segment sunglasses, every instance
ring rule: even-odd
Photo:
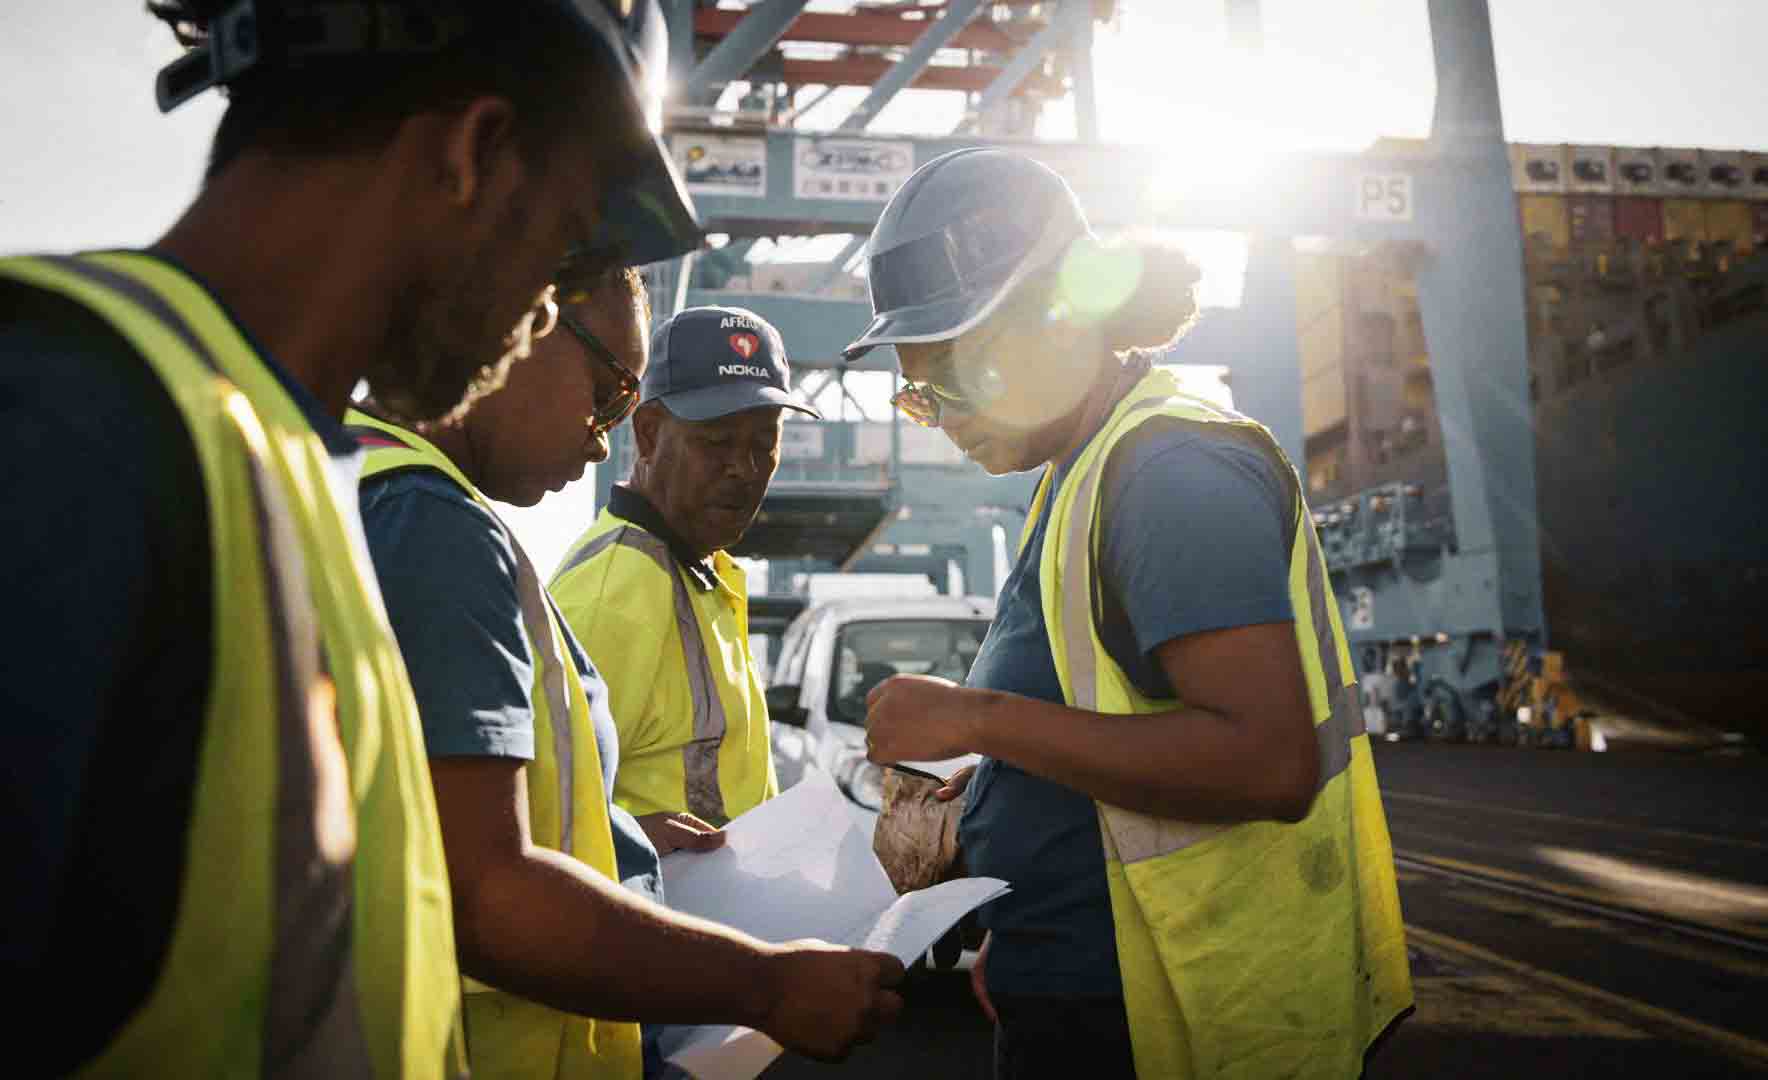
[[[640,380],[621,364],[610,349],[583,324],[570,315],[560,311],[556,320],[580,341],[587,352],[609,371],[617,381],[617,389],[607,401],[597,403],[592,414],[586,421],[592,438],[609,431],[625,420],[637,407],[640,396]]]

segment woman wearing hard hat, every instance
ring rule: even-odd
[[[1389,842],[1342,627],[1295,471],[1268,431],[1251,419],[1186,394],[1153,360],[1194,319],[1197,270],[1175,251],[1102,245],[1066,184],[1048,168],[1010,151],[982,148],[952,152],[922,166],[890,200],[870,238],[869,271],[875,319],[846,355],[893,344],[907,383],[893,401],[913,421],[938,428],[991,475],[1041,468],[1043,477],[991,629],[966,682],[899,674],[869,695],[868,755],[879,763],[983,755],[940,793],[966,799],[959,836],[967,872],[1007,879],[1013,891],[982,912],[988,935],[971,979],[995,1026],[996,1076],[1357,1076],[1371,1047],[1412,1004]]]

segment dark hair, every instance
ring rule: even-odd
[[[1201,271],[1183,252],[1175,248],[1149,244],[1140,246],[1141,270],[1133,295],[1103,320],[1102,329],[1106,342],[1113,351],[1154,353],[1169,347],[1193,325],[1198,313],[1197,286],[1201,280]]]
[[[205,178],[213,178],[248,148],[307,154],[353,152],[384,145],[408,116],[465,102],[478,95],[502,96],[516,107],[517,140],[531,160],[541,163],[568,124],[584,125],[584,100],[618,101],[617,75],[597,51],[585,48],[586,32],[552,5],[501,0],[443,0],[422,4],[407,2],[433,19],[463,19],[470,30],[434,51],[350,56],[305,61],[298,67],[269,63],[225,87],[229,103],[214,138]],[[210,22],[227,9],[231,0],[147,0],[147,11],[170,25],[181,44],[196,45],[207,40]],[[626,148],[610,147],[609,162],[621,159]]]
[[[557,299],[561,302],[575,302],[571,297],[574,292],[586,299],[607,290],[620,294],[641,313],[647,326],[653,317],[649,294],[642,275],[636,268],[628,266],[606,266],[590,271],[562,271],[556,283]]]

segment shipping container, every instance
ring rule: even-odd
[[[1700,166],[1700,153],[1697,149],[1661,148],[1658,152],[1660,165],[1662,189],[1667,196],[1686,196],[1702,194],[1706,189]]]
[[[1614,151],[1611,147],[1589,146],[1574,146],[1569,149],[1569,169],[1567,175],[1567,191],[1574,193],[1607,193],[1613,190],[1613,165]]]
[[[1747,173],[1747,181],[1743,189],[1744,197],[1754,200],[1768,201],[1768,153],[1752,153],[1744,155]]]
[[[1518,196],[1522,230],[1525,239],[1542,234],[1554,249],[1562,250],[1568,247],[1569,235],[1566,202],[1565,197],[1554,195],[1523,194]]]
[[[1661,163],[1655,150],[1647,148],[1616,148],[1614,152],[1613,187],[1618,194],[1648,195],[1659,195],[1663,193]]]
[[[1701,150],[1699,154],[1701,175],[1707,194],[1717,197],[1741,197],[1748,177],[1746,156],[1743,152]]]
[[[1612,244],[1615,238],[1615,226],[1613,209],[1614,199],[1605,195],[1582,194],[1568,196],[1566,200],[1570,242],[1575,245],[1606,247]]]
[[[1509,146],[1514,187],[1517,191],[1535,193],[1557,193],[1566,190],[1567,155],[1565,146],[1540,144],[1519,144]]]
[[[1709,240],[1706,224],[1706,213],[1707,203],[1702,199],[1663,199],[1664,234],[1667,241],[1674,243],[1679,240],[1688,239],[1703,243]]]
[[[1347,413],[1344,365],[1343,257],[1326,253],[1299,253],[1296,258],[1296,283],[1298,342],[1302,380],[1304,435],[1310,437],[1344,422]]]
[[[1635,196],[1623,196],[1614,198],[1612,209],[1614,229],[1617,238],[1634,240],[1647,244],[1655,245],[1663,242],[1665,236],[1662,200],[1655,198]]]
[[[1740,200],[1714,200],[1706,203],[1705,225],[1708,238],[1714,243],[1729,242],[1737,252],[1748,252],[1754,250],[1753,236],[1754,228],[1754,205]]]

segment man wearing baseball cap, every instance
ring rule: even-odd
[[[776,794],[764,691],[748,645],[746,575],[727,553],[752,523],[777,466],[784,414],[789,410],[819,416],[790,389],[787,361],[778,330],[757,315],[741,308],[703,307],[683,310],[655,329],[633,429],[638,454],[629,481],[613,488],[608,505],[568,553],[551,586],[563,614],[598,668],[613,673],[610,701],[621,747],[614,801],[635,815],[686,811],[719,826]]]

